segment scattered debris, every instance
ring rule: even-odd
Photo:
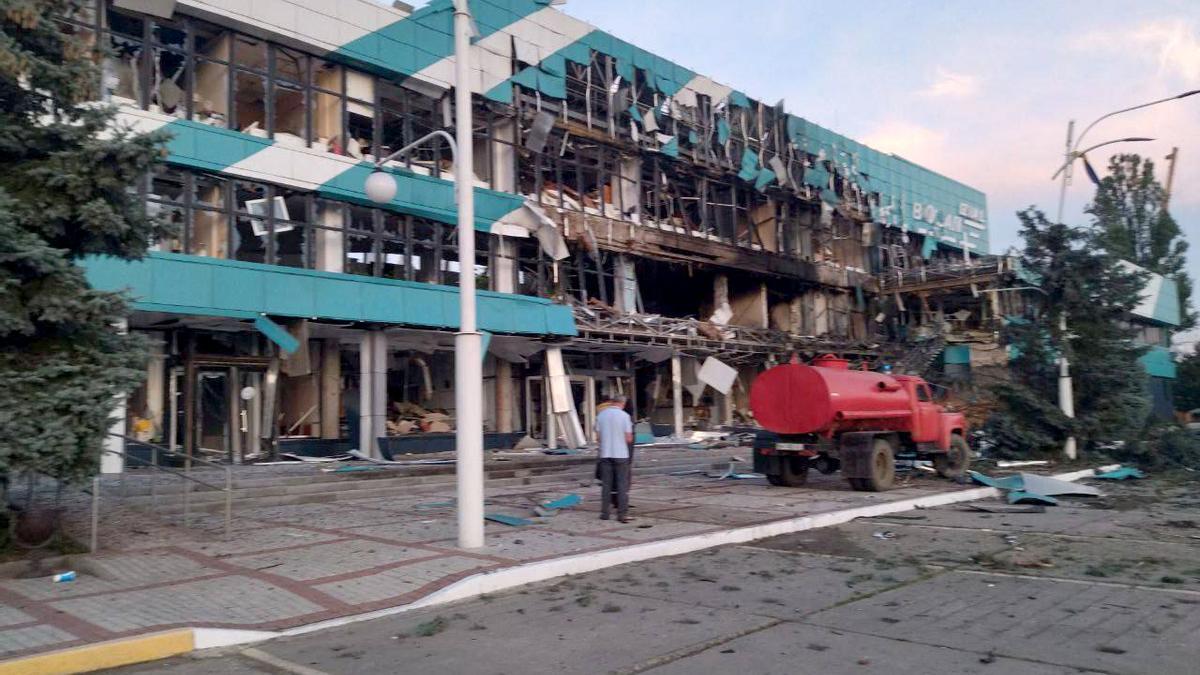
[[[570,494],[554,500],[537,504],[533,507],[534,513],[540,517],[552,517],[557,515],[558,511],[565,508],[570,508],[575,506],[582,502],[581,496],[577,494]]]
[[[1000,468],[1011,468],[1031,466],[1046,466],[1051,463],[1047,460],[1000,460],[995,464]]]
[[[66,571],[68,572],[59,573],[52,576],[53,583],[61,583],[72,582],[76,580],[77,576],[76,571]]]
[[[1007,514],[1040,513],[1045,513],[1045,505],[1016,506],[981,504],[966,504],[959,510],[968,511],[975,511],[988,513]]]
[[[1101,491],[1094,487],[1034,474],[1022,473],[1020,476],[1023,482],[1022,490],[1038,495],[1054,496],[1067,495],[1092,496],[1101,496]]]
[[[1008,493],[1007,500],[1010,504],[1029,504],[1052,505],[1050,506],[1058,505],[1058,500],[1046,495],[1038,494],[1019,490],[1015,490]]]
[[[1100,645],[1096,647],[1097,651],[1105,653],[1114,654],[1125,654],[1127,650],[1117,647],[1109,645]]]
[[[895,539],[897,536],[895,532],[891,531],[875,531],[872,536],[875,538],[883,540],[891,539]]]
[[[1113,480],[1140,479],[1146,477],[1145,473],[1134,467],[1123,466],[1112,471],[1104,472],[1096,471],[1094,478],[1100,479]]]
[[[530,520],[520,517],[496,513],[488,513],[483,517],[487,520],[514,527],[521,527],[533,524]]]
[[[1052,497],[1060,495],[1101,496],[1101,492],[1093,487],[1030,473],[994,478],[975,471],[968,471],[969,475],[974,482],[998,489],[1008,491],[1007,500],[1010,504],[1028,503],[1048,505],[1057,505],[1058,501]]]

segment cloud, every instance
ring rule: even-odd
[[[1160,76],[1175,76],[1188,83],[1200,83],[1200,35],[1195,22],[1181,18],[1146,21],[1131,27],[1092,30],[1082,34],[1071,41],[1069,46],[1078,51],[1094,52],[1099,51],[1126,56],[1141,56],[1145,59],[1157,61]]]
[[[978,79],[972,75],[952,72],[942,67],[937,67],[935,80],[927,87],[919,92],[922,96],[937,98],[965,98],[973,96],[979,91]]]
[[[890,120],[884,122],[868,133],[861,139],[863,143],[878,150],[898,155],[919,163],[930,158],[943,158],[946,142],[946,133],[903,120]]]

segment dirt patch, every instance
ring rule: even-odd
[[[787,551],[799,551],[845,557],[864,558],[876,558],[873,552],[854,542],[846,531],[840,528],[832,527],[804,531],[763,540],[755,543],[755,547]]]

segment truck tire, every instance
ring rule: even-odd
[[[870,476],[851,481],[851,486],[856,490],[877,492],[889,490],[893,486],[895,474],[894,453],[892,445],[888,439],[879,436],[874,442],[869,459]]]
[[[946,453],[942,453],[932,456],[933,465],[939,476],[952,479],[963,476],[969,467],[970,461],[970,448],[962,434],[954,433],[951,437],[949,449]]]
[[[781,456],[779,462],[780,472],[775,474],[767,474],[769,484],[784,487],[800,487],[806,485],[809,468],[809,459],[805,457],[788,456]]]

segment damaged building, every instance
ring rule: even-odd
[[[452,13],[450,0],[436,0],[417,10],[362,1],[99,0],[64,22],[64,29],[104,46],[102,97],[119,107],[121,123],[171,134],[166,164],[140,187],[148,209],[178,226],[178,234],[137,264],[92,258],[88,276],[98,288],[130,288],[136,304],[127,329],[146,333],[155,345],[145,385],[123,404],[127,435],[230,462],[249,462],[283,451],[318,453],[360,448],[375,455],[452,448],[454,421],[453,349],[459,275],[475,274],[481,327],[486,333],[484,424],[487,447],[509,447],[526,434],[552,445],[589,442],[597,402],[608,393],[627,394],[637,417],[660,436],[748,421],[747,393],[756,373],[787,358],[832,352],[868,366],[900,359],[900,347],[926,328],[922,295],[897,292],[887,279],[911,279],[979,261],[988,253],[986,202],[983,193],[894,155],[882,153],[787,111],[784,103],[758,100],[562,13],[548,0],[475,0],[470,3],[478,34],[471,44],[477,263],[469,273],[458,266],[452,154],[436,139],[389,167],[399,186],[390,204],[373,204],[364,193],[373,160],[454,123]]]

